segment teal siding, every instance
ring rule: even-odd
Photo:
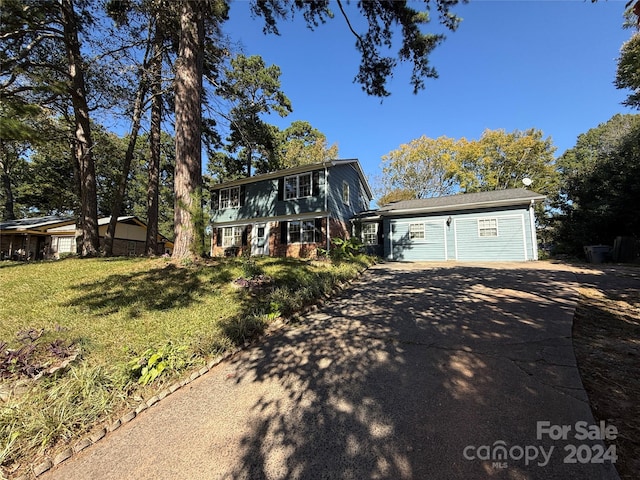
[[[343,221],[348,221],[356,214],[364,210],[368,209],[368,199],[364,200],[367,196],[361,183],[357,170],[351,165],[339,165],[331,168],[329,172],[329,206],[328,210],[332,213],[332,217],[336,218]],[[343,181],[349,185],[349,203],[345,204],[342,197],[343,187]]]
[[[454,220],[454,234],[456,242],[455,253],[455,258],[460,261],[523,261],[529,259],[526,253],[524,219],[523,214],[512,214],[507,216],[494,213],[488,213],[472,218],[458,218]],[[481,237],[479,234],[478,219],[496,219],[498,233],[496,237]]]
[[[529,206],[494,209],[442,212],[435,214],[419,216],[388,218],[383,220],[384,240],[384,257],[391,260],[410,261],[521,261],[537,259],[535,232],[532,232]],[[497,237],[479,235],[478,219],[495,219],[497,226]],[[426,229],[426,235],[424,240],[410,239],[409,224],[424,222]],[[450,217],[450,225],[446,223]]]
[[[413,218],[393,219],[388,224],[391,230],[391,236],[389,229],[385,229],[385,238],[388,245],[385,245],[385,253],[390,248],[393,256],[387,255],[388,258],[403,261],[442,261],[447,259],[446,224],[444,218],[412,217]],[[411,239],[410,228],[411,224],[424,225],[424,239]]]
[[[317,176],[319,194],[308,197],[285,200],[278,200],[279,179],[276,178],[249,183],[244,185],[245,197],[243,206],[234,208],[219,209],[213,208],[211,218],[212,223],[220,223],[251,220],[250,219],[315,213],[324,211],[325,174],[324,170],[319,170]]]

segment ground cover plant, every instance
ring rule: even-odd
[[[357,276],[373,260],[363,255],[339,262],[274,258],[224,258],[186,265],[177,265],[165,259],[120,258],[102,259],[73,259],[25,264],[0,262],[0,454],[0,464],[5,474],[13,474],[44,455],[49,455],[89,433],[96,425],[115,419],[192,369],[200,368],[216,355],[233,348],[259,334],[278,317],[291,314],[330,292],[336,285]]]

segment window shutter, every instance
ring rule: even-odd
[[[383,229],[383,223],[381,220],[378,224],[377,235],[378,245],[383,245],[384,238]]]
[[[223,230],[222,228],[217,228],[216,245],[218,246],[222,246],[222,242]]]
[[[244,206],[245,204],[246,191],[246,187],[245,185],[241,185],[239,195],[240,195],[239,202],[240,207]]]
[[[213,190],[211,193],[211,209],[215,211],[219,209],[219,190]]]
[[[248,235],[248,227],[245,226],[242,232],[241,240],[241,244],[242,246],[246,246],[247,245]]]
[[[280,223],[280,229],[281,227],[280,234],[280,243],[283,244],[287,244],[288,228],[288,223],[289,222],[283,221],[281,222]]]
[[[320,171],[315,171],[313,172],[312,173],[312,182],[313,188],[312,195],[315,196],[319,196],[320,194]]]
[[[322,218],[316,218],[315,221],[314,239],[315,243],[321,243],[322,241]]]
[[[278,179],[278,199],[279,201],[283,201],[284,199],[284,177]]]

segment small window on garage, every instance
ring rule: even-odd
[[[362,242],[366,245],[378,245],[378,223],[364,223],[362,226]]]
[[[478,231],[479,237],[498,237],[498,222],[496,218],[487,218],[485,219],[478,219]]]
[[[411,240],[418,240],[425,239],[425,227],[424,223],[413,223],[411,224],[410,225],[409,232],[409,236]]]

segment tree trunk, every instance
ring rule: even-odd
[[[150,156],[148,168],[147,211],[147,227],[145,249],[147,255],[158,255],[158,243],[159,191],[159,185],[161,130],[162,102],[162,67],[163,37],[158,14],[156,17],[156,21],[153,45],[153,57],[150,67],[152,78],[152,95],[150,141]]]
[[[201,255],[204,247],[203,232],[199,232],[202,206],[200,197],[201,183],[201,93],[202,86],[204,29],[201,3],[187,0],[182,2],[179,54],[176,62],[175,97],[175,132],[176,154],[175,179],[174,189],[175,193],[175,237],[173,259],[182,259]]]
[[[113,244],[117,224],[117,220],[120,215],[122,207],[122,203],[125,196],[128,179],[140,127],[144,101],[147,91],[146,73],[143,68],[140,73],[140,81],[134,102],[134,106],[131,130],[129,138],[128,147],[123,160],[122,170],[119,182],[118,188],[115,193],[112,205],[110,220],[105,237],[104,246],[106,256],[113,256]]]
[[[83,231],[81,255],[86,256],[97,256],[99,248],[99,238],[97,216],[97,200],[95,166],[92,155],[93,146],[90,129],[89,110],[87,103],[84,76],[84,69],[78,37],[78,29],[76,16],[72,0],[61,0],[62,15],[65,45],[68,63],[70,82],[70,90],[75,120],[75,155],[79,164],[80,184],[80,199],[81,203],[80,222]]]
[[[2,142],[2,155],[5,159],[0,162],[1,169],[0,174],[3,192],[4,194],[4,214],[2,218],[3,221],[12,220],[16,219],[14,208],[14,201],[13,192],[11,184],[11,161],[9,158],[10,153],[4,146],[4,142]]]

